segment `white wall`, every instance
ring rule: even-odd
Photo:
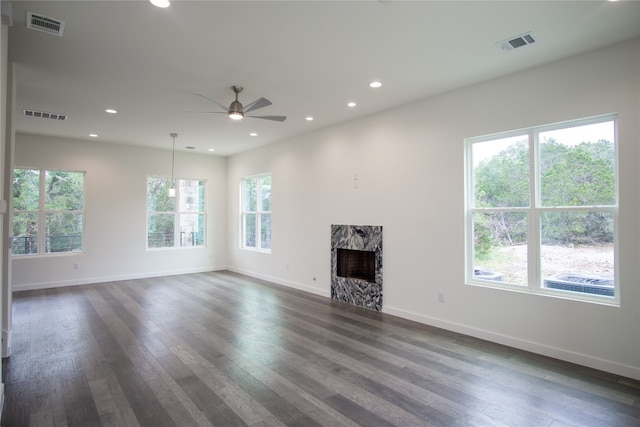
[[[102,282],[115,280],[215,270],[226,267],[226,159],[214,156],[176,152],[175,173],[177,177],[205,179],[207,195],[207,248],[146,250],[146,179],[148,175],[171,175],[171,151],[134,147],[89,141],[73,141],[33,135],[17,134],[16,139],[15,166],[23,167],[86,171],[85,180],[85,245],[83,254],[36,257],[16,257],[13,261],[13,290]],[[78,263],[80,268],[74,270],[74,263]]]
[[[330,224],[362,224],[384,226],[384,283],[383,308],[385,312],[640,379],[639,198],[640,40],[635,40],[417,102],[410,105],[312,133],[229,158],[227,165],[228,216],[229,234],[227,252],[230,269],[327,296],[330,291]],[[464,193],[463,138],[603,114],[613,112],[619,113],[618,137],[620,182],[619,251],[621,306],[616,307],[464,285]],[[245,251],[238,248],[238,188],[240,177],[270,171],[273,178],[272,254]],[[444,292],[445,303],[438,303],[437,292]],[[353,180],[357,173],[359,189],[354,189]]]

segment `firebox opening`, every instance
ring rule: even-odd
[[[375,253],[372,251],[365,251],[345,249],[338,248],[337,251],[337,276],[347,278],[353,278],[363,280],[371,283],[375,283]]]

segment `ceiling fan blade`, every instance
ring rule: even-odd
[[[214,111],[216,112],[208,111],[186,111],[186,113],[195,114],[228,114],[228,112],[224,111]]]
[[[202,98],[218,106],[224,110],[226,112],[228,111],[228,107],[206,96],[200,94],[194,93],[193,94]]]
[[[262,119],[282,122],[286,120],[287,116],[271,115],[245,115],[245,117],[257,118]]]
[[[261,108],[268,106],[273,104],[270,101],[263,97],[261,97],[244,107],[244,113],[245,113]]]

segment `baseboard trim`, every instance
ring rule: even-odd
[[[132,274],[126,275],[97,277],[74,280],[68,280],[56,282],[45,282],[12,286],[12,292],[22,291],[54,288],[94,284],[127,280],[144,279],[149,278],[187,274],[202,273],[225,270],[226,266],[219,266],[217,267],[172,271]]]
[[[3,410],[5,397],[4,388],[4,383],[0,383],[0,420],[1,422]]]
[[[261,274],[246,270],[233,267],[227,267],[226,269],[229,271],[277,284],[289,287],[307,292],[312,294],[321,296],[326,297],[330,297],[330,291],[328,290],[326,291],[298,283],[285,280],[275,277],[267,275]]]
[[[493,332],[418,314],[388,306],[383,308],[382,312],[428,325],[503,345],[576,364],[630,378],[640,380],[640,368],[622,364],[586,355],[551,346]]]

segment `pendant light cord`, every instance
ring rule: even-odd
[[[172,174],[171,185],[174,186],[174,175],[175,155],[175,139],[178,135],[175,133],[171,133],[170,136],[171,136],[173,140],[172,149]]]

